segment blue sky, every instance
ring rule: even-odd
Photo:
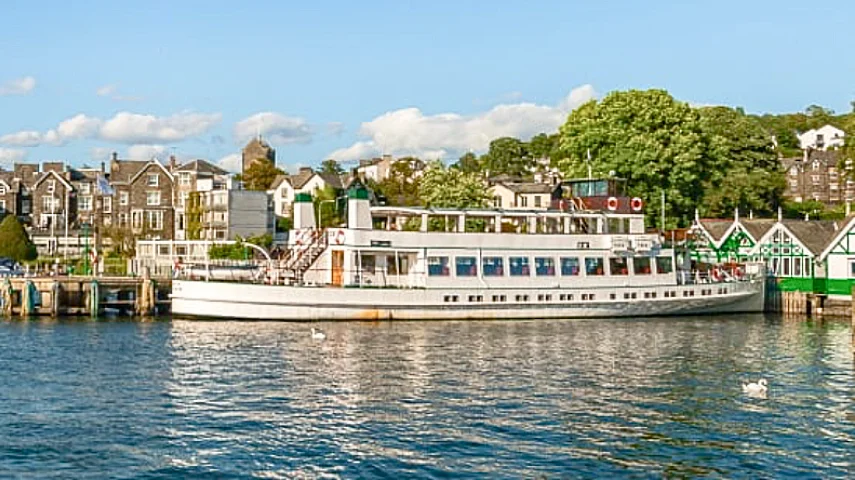
[[[663,87],[679,99],[695,103],[741,106],[750,112],[795,112],[814,102],[844,112],[855,97],[855,59],[847,53],[855,41],[855,2],[731,1],[705,2],[663,1],[568,1],[294,2],[215,1],[81,2],[6,0],[0,20],[0,162],[63,160],[75,165],[95,165],[116,150],[122,158],[164,157],[172,151],[182,159],[200,157],[231,166],[245,140],[260,131],[276,148],[281,166],[314,165],[330,155],[345,161],[384,152],[454,159],[467,150],[482,151],[491,138],[506,135],[526,137],[543,130],[554,130],[577,104],[616,89]]]

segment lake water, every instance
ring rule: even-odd
[[[4,321],[0,328],[0,478],[578,478],[689,476],[736,477],[851,477],[855,471],[855,386],[851,329],[847,323],[813,323],[755,315],[669,319],[512,322],[321,323],[329,338],[321,343],[310,338],[309,323],[75,321]],[[762,376],[770,382],[768,400],[743,396],[740,382]]]

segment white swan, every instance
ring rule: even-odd
[[[762,397],[766,396],[768,390],[767,383],[766,379],[761,378],[757,382],[745,383],[742,384],[743,393],[744,393],[750,396]]]
[[[313,340],[324,340],[326,339],[326,335],[322,331],[318,330],[313,327],[311,330],[311,336]]]

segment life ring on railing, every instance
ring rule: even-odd
[[[719,268],[714,268],[711,273],[711,277],[713,281],[718,282],[722,281],[723,277],[722,273]]]
[[[630,204],[631,209],[636,212],[641,211],[642,207],[643,207],[643,203],[642,199],[638,197],[635,197],[631,199]]]
[[[608,210],[614,211],[618,209],[619,205],[619,200],[615,197],[609,197],[607,200],[606,207],[607,205]]]
[[[345,240],[345,235],[343,230],[339,230],[335,233],[334,237],[334,241],[336,245],[343,245]]]
[[[742,268],[736,267],[733,271],[733,277],[738,281],[742,280],[744,277],[744,273]]]

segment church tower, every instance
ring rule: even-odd
[[[275,164],[275,150],[266,142],[259,135],[251,140],[242,150],[242,174],[255,162],[261,160],[267,160],[274,164]]]

